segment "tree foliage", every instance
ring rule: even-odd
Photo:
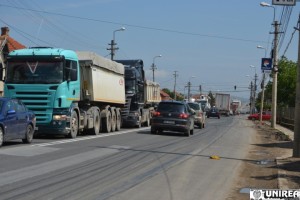
[[[175,99],[174,96],[175,98],[174,92],[167,88],[163,88],[162,90],[166,93],[173,99]],[[176,92],[176,100],[181,101],[184,99],[183,94],[179,93]]]
[[[297,63],[287,59],[288,58],[282,57],[279,61],[278,67],[279,69],[277,79],[277,105],[280,107],[294,107],[295,105],[296,92],[297,70]],[[272,80],[266,85],[265,92],[265,101],[267,102],[271,102],[272,100],[272,84],[273,84]],[[261,91],[258,95],[256,106],[260,107]],[[266,108],[271,105],[266,104],[267,107],[263,106]]]

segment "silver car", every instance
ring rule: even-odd
[[[195,102],[188,102],[189,107],[194,110],[196,114],[194,115],[195,121],[195,125],[196,125],[201,129],[205,127],[205,123],[206,115],[204,111],[203,113],[203,111],[200,104]]]

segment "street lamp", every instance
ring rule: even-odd
[[[114,31],[113,32],[113,39],[112,39],[110,44],[108,44],[112,47],[106,49],[111,51],[110,55],[111,53],[111,60],[113,60],[115,54],[115,50],[117,50],[120,48],[115,47],[116,43],[115,42],[115,33],[118,31],[124,31],[125,29],[125,27],[121,27],[121,28]]]
[[[261,2],[260,5],[264,7],[269,7],[273,8],[274,11],[273,14],[274,35],[274,39],[273,60],[273,73],[272,92],[272,111],[271,126],[272,128],[276,128],[277,104],[277,78],[278,64],[277,59],[278,43],[279,25],[278,21],[275,20],[276,12],[276,11],[275,7],[270,5],[270,4],[263,2]]]
[[[265,51],[265,56],[264,56],[266,59],[267,49],[262,46],[258,45],[257,48],[260,49],[264,49]]]
[[[155,65],[155,59],[159,57],[162,57],[162,55],[157,55],[159,56],[154,56],[153,58],[153,62],[151,68],[153,75],[153,82],[155,82],[154,73],[155,70],[157,69]]]
[[[195,76],[191,76],[189,79],[188,86],[188,99],[187,99],[189,103],[190,99],[190,90],[191,84],[190,80],[193,78],[195,78]]]
[[[274,9],[273,16],[273,21],[275,21],[275,18],[276,8],[268,3],[264,2],[262,2],[259,4],[263,7],[270,7]]]

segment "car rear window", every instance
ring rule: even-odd
[[[162,112],[185,112],[184,106],[183,104],[173,103],[160,103],[158,106],[157,111]]]
[[[196,103],[189,103],[189,105],[188,103],[189,107],[195,110],[200,110],[200,105]]]

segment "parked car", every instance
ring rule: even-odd
[[[214,117],[218,117],[216,118],[220,119],[220,114],[219,110],[215,107],[212,107],[207,113],[207,118]]]
[[[248,117],[249,120],[259,120],[260,118],[260,113],[253,113],[255,114],[250,114]],[[270,114],[272,113],[268,113],[264,112],[262,114],[262,120],[266,120],[267,121],[271,120],[272,115]]]
[[[17,139],[21,139],[25,143],[31,143],[33,138],[34,131],[36,123],[36,118],[34,113],[26,108],[26,107],[20,100],[16,99],[6,98],[2,97],[0,100],[0,147],[6,141]]]
[[[196,114],[195,115],[195,119],[194,124],[198,126],[201,129],[205,127],[205,121],[206,115],[205,117],[205,112],[203,112],[203,111],[200,104],[195,102],[188,102],[189,107],[194,110]]]
[[[182,132],[186,135],[184,136],[189,136],[193,134],[194,130],[194,119],[195,111],[194,111],[189,107],[187,103],[178,101],[163,101],[159,103],[157,108],[153,115],[152,119],[151,120],[151,133],[154,134],[158,132],[161,133],[164,131],[169,131]]]

